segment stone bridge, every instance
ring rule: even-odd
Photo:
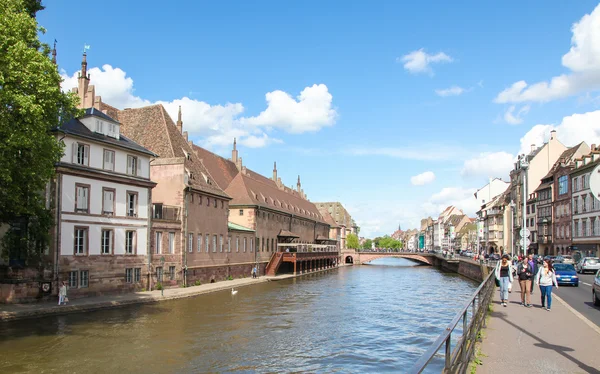
[[[392,257],[399,258],[403,258],[427,265],[434,265],[436,258],[435,254],[425,253],[397,252],[358,252],[350,250],[341,251],[341,259],[342,263],[351,264],[364,264],[380,258]]]

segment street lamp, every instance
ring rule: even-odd
[[[512,199],[510,203],[509,202],[509,206],[512,210],[512,212],[513,216],[516,216],[516,205]],[[513,236],[511,232],[511,242],[510,240],[511,248],[511,258],[514,257],[514,234]],[[512,226],[514,231],[514,223]],[[513,223],[514,222],[514,218],[513,219]]]
[[[523,234],[522,236],[522,240],[523,256],[526,256],[526,235],[525,237],[526,229],[526,214],[527,192],[527,175],[526,170],[529,164],[525,155],[522,155],[520,162],[521,169],[523,170],[523,203],[522,220],[523,224],[522,229]]]

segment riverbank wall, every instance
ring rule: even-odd
[[[481,283],[486,278],[490,271],[490,267],[484,263],[465,258],[448,258],[440,256],[433,257],[432,265],[446,271],[457,273],[465,277]]]

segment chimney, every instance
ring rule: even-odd
[[[183,125],[182,118],[181,106],[179,106],[178,116],[177,125],[176,123],[178,131],[183,134],[182,125]],[[187,136],[186,139],[187,141]]]
[[[276,162],[274,162],[273,177],[273,181],[277,182],[278,180],[277,175],[277,171]]]
[[[556,139],[556,130],[551,130],[550,135],[550,140]]]
[[[596,151],[596,144],[592,144],[590,148],[591,148],[591,151]]]
[[[231,160],[237,167],[238,163],[238,152],[236,146],[236,138],[234,138],[232,154],[232,158]]]
[[[183,134],[184,137],[187,143],[188,140],[188,133],[189,132],[185,131],[184,130]]]
[[[78,87],[77,92],[80,100],[79,107],[80,109],[92,107],[94,102],[94,98],[92,96],[91,100],[85,100],[88,99],[88,94],[89,84],[90,78],[87,72],[87,56],[84,51],[81,64],[81,70],[78,77]]]
[[[531,144],[531,152],[534,152],[536,148],[535,144]]]

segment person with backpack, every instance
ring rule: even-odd
[[[530,264],[527,257],[524,257],[521,263],[517,264],[517,274],[521,291],[521,305],[527,307],[532,307],[530,299],[532,279],[534,274],[533,269]]]

